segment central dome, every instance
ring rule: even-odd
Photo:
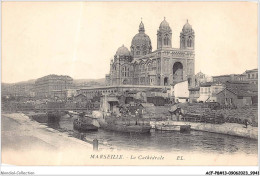
[[[137,34],[133,37],[132,42],[131,44],[134,45],[141,45],[139,46],[146,45],[150,45],[151,43],[150,37],[144,33],[139,33]]]
[[[144,25],[142,21],[141,22],[139,26],[139,33],[134,36],[131,43],[131,52],[134,57],[142,56],[147,54],[151,52],[152,49],[150,37],[146,34],[145,33]]]
[[[121,56],[130,56],[130,51],[123,45],[117,49],[116,55]]]

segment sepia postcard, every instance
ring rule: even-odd
[[[1,99],[1,146],[2,164],[21,166],[258,166],[258,16],[258,2],[138,2],[11,2],[5,1],[1,3],[2,8]],[[241,171],[240,175],[258,175],[260,171]]]

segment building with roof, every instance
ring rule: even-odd
[[[251,84],[258,84],[258,69],[254,69],[250,70],[246,70],[243,74],[233,74],[225,75],[213,76],[213,82],[218,82],[222,83],[231,82],[247,82]]]
[[[247,78],[245,74],[231,74],[227,75],[223,75],[217,76],[213,76],[213,82],[226,83],[224,82],[232,81],[237,82],[241,81],[242,82],[247,80]]]
[[[66,91],[64,90],[72,89],[73,87],[73,79],[69,76],[63,75],[59,75],[51,74],[37,79],[35,82],[35,94],[36,98],[52,98],[56,96],[65,98],[64,97],[66,96]]]
[[[199,88],[199,98],[196,100],[199,102],[215,102],[217,101],[216,96],[216,94],[223,90],[225,88],[225,84],[224,84],[220,82],[205,82],[207,83],[202,83]],[[189,89],[191,93],[191,90],[196,90],[194,91],[198,90],[195,88],[193,89]],[[198,94],[195,95],[198,96]]]
[[[183,103],[188,101],[189,100],[189,96],[188,81],[184,81],[180,82],[174,85],[173,89],[175,90],[173,91],[174,93],[175,102],[181,102]]]
[[[110,86],[94,87],[90,87],[82,88],[77,90],[77,94],[82,94],[86,96],[88,100],[89,99],[94,99],[92,98],[100,96],[104,95],[108,95],[112,93],[115,94],[121,95],[125,94],[136,98],[136,97],[140,96],[140,93],[138,92],[148,92],[153,95],[156,96],[170,97],[170,86],[155,86],[137,85],[120,85],[116,86]]]
[[[200,85],[200,84],[208,82],[212,82],[213,81],[211,76],[209,76],[205,74],[200,71],[201,72],[198,72],[195,76],[195,86],[193,87],[199,87]]]
[[[249,106],[255,104],[257,104],[258,89],[257,85],[253,84],[248,83],[250,82],[232,81],[226,81],[225,83],[215,82],[209,82],[201,84],[199,94],[199,98],[197,98],[197,102],[217,102],[221,105],[230,106],[234,106],[238,107]],[[193,92],[197,90],[196,88],[191,88],[189,89],[190,93],[190,99],[196,98],[197,94],[191,96],[191,92]]]
[[[227,84],[225,89],[216,94],[216,101],[222,105],[231,106],[241,107],[246,106],[250,106],[254,104],[257,104],[258,97],[257,86],[251,86],[249,87],[247,83],[247,85],[235,84]]]
[[[250,70],[246,70],[244,74],[246,76],[246,80],[250,82],[248,83],[254,84],[258,84],[258,69],[254,69]]]
[[[210,98],[211,94],[211,85],[214,83],[210,82],[207,82],[200,85],[199,95],[199,98],[196,100],[199,102],[205,102]]]
[[[174,84],[187,80],[190,85],[192,85],[194,81],[194,65],[195,57],[194,47],[195,33],[188,21],[188,19],[180,34],[180,48],[172,48],[172,30],[165,18],[161,23],[157,32],[157,46],[156,50],[152,51],[152,44],[149,36],[145,32],[145,28],[143,22],[140,23],[138,33],[133,37],[129,51],[127,47],[123,46],[119,47],[110,63],[110,72],[106,76],[106,86],[131,85],[163,86],[175,85]]]

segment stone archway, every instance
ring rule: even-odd
[[[183,81],[183,67],[182,63],[178,62],[176,62],[175,64],[174,62],[173,69],[173,82],[178,82]]]

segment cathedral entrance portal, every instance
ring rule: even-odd
[[[173,82],[181,82],[183,79],[183,66],[180,62],[176,62],[175,64],[174,62],[173,69]]]

